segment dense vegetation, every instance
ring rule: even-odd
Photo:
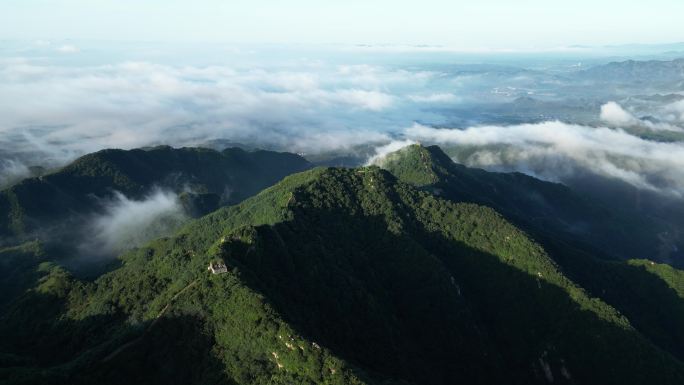
[[[259,151],[248,152],[237,148],[229,148],[220,152],[201,148],[184,148],[176,149],[166,146],[147,149],[125,150],[104,150],[84,156],[63,168],[52,173],[39,177],[26,179],[0,193],[0,238],[10,239],[31,237],[41,233],[67,227],[67,223],[78,222],[79,217],[98,209],[98,199],[109,197],[117,191],[132,199],[142,198],[153,187],[167,188],[178,193],[185,192],[183,203],[191,214],[202,215],[212,211],[222,205],[236,203],[277,182],[285,176],[312,167],[306,160],[294,154]]]
[[[534,233],[549,235],[577,245],[583,245],[593,251],[616,259],[644,258],[668,260],[669,253],[661,252],[665,242],[663,234],[672,232],[668,225],[643,213],[608,206],[590,200],[561,184],[542,181],[521,173],[496,173],[456,164],[437,146],[424,147],[419,145],[412,145],[392,154],[383,159],[381,166],[394,174],[401,180],[454,201],[476,203],[492,207],[519,226]]]
[[[586,200],[563,185],[541,181],[519,173],[494,173],[455,164],[437,147],[410,146],[386,157],[381,165],[390,170],[402,180],[453,201],[478,202],[495,208],[513,222],[527,231],[550,252],[555,262],[574,280],[596,297],[600,298],[626,315],[638,330],[662,348],[677,356],[680,360],[684,359],[684,306],[683,297],[684,273],[665,264],[660,264],[644,259],[625,259],[635,255],[652,255],[652,259],[658,259],[660,253],[656,244],[664,241],[659,234],[665,230],[647,217],[641,217],[638,213],[610,208]]]
[[[173,237],[160,239],[121,256],[121,266],[92,282],[80,281],[58,266],[42,264],[33,272],[39,283],[6,306],[0,326],[0,379],[10,383],[238,383],[401,383],[430,384],[475,383],[680,384],[684,379],[684,366],[677,351],[640,328],[659,324],[642,316],[636,323],[629,315],[639,294],[627,295],[625,302],[613,307],[595,293],[601,290],[593,270],[581,276],[580,262],[599,267],[595,258],[561,247],[561,240],[537,242],[489,207],[446,200],[402,181],[386,171],[372,167],[355,169],[315,169],[292,176],[235,206],[223,208],[187,225]],[[670,289],[681,304],[682,272],[646,261],[634,261],[625,266],[645,272]],[[209,261],[224,259],[231,271],[215,276],[205,271]],[[404,174],[425,187],[435,177],[418,173],[408,165]],[[0,253],[3,258],[16,258],[20,253],[38,254],[38,244]],[[634,293],[654,293],[661,288],[650,281],[632,289]],[[617,274],[607,285],[617,290],[632,277]],[[611,261],[599,261],[611,272]]]

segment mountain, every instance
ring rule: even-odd
[[[0,321],[0,378],[7,383],[173,383],[424,384],[544,384],[548,383],[573,384],[680,384],[684,379],[683,361],[637,330],[629,318],[573,280],[555,259],[560,259],[489,207],[446,200],[376,167],[352,169],[318,168],[291,176],[251,198],[191,222],[172,237],[162,238],[122,255],[120,267],[91,282],[78,280],[57,265],[40,265],[38,284],[11,303]],[[423,167],[425,174],[406,166],[401,178],[426,187],[434,182],[437,174]],[[681,291],[681,272],[646,263],[646,267]],[[206,272],[209,262],[224,259],[229,272],[216,275]]]
[[[624,102],[626,104],[635,105],[639,106],[646,105],[651,107],[656,106],[670,104],[678,102],[684,100],[684,95],[673,93],[668,94],[640,95],[634,95],[627,98]]]
[[[597,100],[587,100],[580,98],[567,98],[562,101],[554,100],[546,100],[542,97],[538,99],[525,95],[503,103],[498,103],[478,108],[478,114],[482,114],[482,124],[523,124],[535,122],[542,122],[552,120],[570,121],[574,123],[588,123],[595,121],[596,111],[600,110],[601,102]],[[466,108],[461,108],[461,110],[466,110]]]
[[[546,182],[521,173],[504,173],[490,172],[457,164],[437,146],[424,147],[419,145],[413,145],[385,157],[380,165],[402,180],[450,200],[475,203],[492,207],[522,228],[535,233],[561,238],[573,244],[586,244],[590,249],[615,258],[624,259],[638,257],[658,258],[662,242],[660,234],[668,230],[664,225],[636,212],[610,208],[588,199],[562,184]]]
[[[684,82],[684,58],[665,61],[656,60],[644,61],[639,61],[631,60],[619,62],[613,62],[603,65],[596,66],[577,73],[577,77],[582,80],[595,80],[603,83],[624,84],[634,88],[645,87],[648,89],[662,87],[661,89],[675,91],[679,90]]]
[[[454,202],[467,202],[483,204],[493,208],[526,231],[552,253],[554,261],[575,281],[594,296],[600,298],[626,315],[639,331],[659,344],[657,345],[684,359],[684,333],[680,325],[684,324],[684,304],[682,300],[682,272],[667,265],[640,259],[628,259],[635,255],[647,255],[654,259],[661,258],[667,228],[639,213],[604,206],[586,199],[564,185],[542,181],[520,173],[503,173],[489,172],[456,164],[437,146],[426,147],[413,145],[386,156],[380,164],[401,180]]]
[[[286,175],[308,169],[312,166],[304,159],[294,154],[263,151],[248,152],[237,148],[230,148],[220,151],[198,148],[184,148],[176,149],[166,146],[147,149],[123,150],[105,150],[83,156],[60,170],[43,176],[27,179],[0,192],[0,237],[17,243],[22,240],[47,237],[57,238],[55,232],[65,237],[89,215],[103,210],[103,203],[115,198],[119,192],[128,199],[143,199],[154,188],[169,190],[181,195],[180,200],[188,214],[198,216],[208,213],[223,205],[236,203],[275,183]]]
[[[29,242],[22,245],[0,249],[0,288],[0,292],[3,293],[0,299],[0,313],[16,298],[28,289],[32,287],[41,275],[40,264],[47,259],[46,253],[39,242]]]

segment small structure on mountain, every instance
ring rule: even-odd
[[[211,271],[213,275],[214,274],[218,274],[227,273],[228,269],[224,261],[222,260],[219,260],[211,262],[210,263],[208,267],[208,271]]]

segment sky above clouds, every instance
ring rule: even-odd
[[[489,0],[467,1],[433,0],[414,1],[372,0],[317,1],[313,0],[197,0],[193,1],[169,0],[3,0],[0,4],[0,39],[89,39],[143,41],[217,41],[247,44],[257,43],[352,44],[439,44],[465,49],[503,49],[548,48],[578,44],[589,45],[674,42],[684,40],[679,15],[684,14],[684,3],[680,0],[652,0],[648,2],[616,0],[516,0]]]

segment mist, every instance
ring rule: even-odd
[[[388,133],[430,114],[422,112],[425,102],[411,100],[421,96],[421,90],[440,76],[439,72],[411,71],[366,65],[345,65],[333,63],[311,63],[302,67],[266,68],[235,68],[228,66],[176,67],[145,62],[129,62],[98,66],[53,66],[28,58],[0,63],[0,151],[1,157],[15,157],[27,163],[64,164],[83,154],[105,148],[131,148],[163,144],[178,146],[201,144],[214,139],[228,139],[262,147],[309,153],[343,149],[370,142],[388,140]]]
[[[0,189],[5,188],[31,175],[30,169],[26,165],[19,161],[10,159],[0,159]]]
[[[101,202],[103,211],[90,217],[84,227],[83,241],[79,247],[79,251],[86,258],[99,258],[115,256],[129,249],[140,246],[153,239],[172,234],[176,230],[189,219],[185,214],[176,194],[172,192],[159,189],[155,189],[141,200],[132,200],[118,192],[111,198]]]
[[[384,159],[386,159],[387,155],[394,152],[406,147],[417,143],[416,141],[407,139],[405,140],[393,141],[385,145],[380,146],[375,148],[373,153],[365,163],[367,165],[375,165],[382,166]]]

